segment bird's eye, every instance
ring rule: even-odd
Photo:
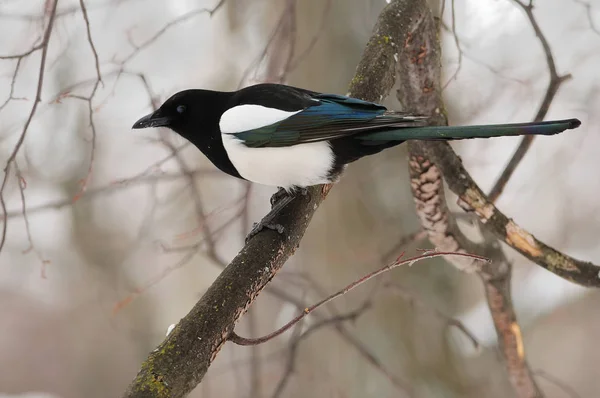
[[[186,110],[186,106],[184,105],[178,105],[176,109],[179,114],[183,114]]]

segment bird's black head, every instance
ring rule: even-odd
[[[138,129],[154,127],[167,127],[181,135],[189,139],[191,135],[198,134],[198,130],[206,126],[211,115],[215,115],[214,110],[216,103],[219,103],[218,93],[206,90],[185,90],[175,94],[168,99],[154,112],[139,119],[131,128]]]

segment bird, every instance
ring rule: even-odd
[[[136,121],[131,128],[166,127],[183,137],[196,147],[221,171],[234,177],[261,184],[280,188],[274,198],[271,218],[254,226],[252,236],[265,227],[281,231],[281,226],[270,224],[275,215],[300,192],[305,193],[310,186],[337,182],[347,165],[363,157],[375,154],[409,140],[451,140],[528,135],[552,135],[578,127],[582,123],[577,119],[571,119],[510,124],[455,126],[430,126],[430,116],[390,110],[380,104],[342,95],[323,93],[282,84],[262,83],[245,87],[236,91],[218,91],[202,89],[189,89],[175,93],[153,112]]]

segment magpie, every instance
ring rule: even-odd
[[[167,127],[192,143],[220,170],[232,176],[260,184],[279,187],[277,206],[273,207],[271,221],[280,208],[292,200],[297,191],[313,185],[336,182],[347,164],[410,140],[451,140],[526,135],[551,135],[579,127],[580,121],[576,119],[510,124],[467,126],[428,126],[428,116],[392,111],[379,104],[340,95],[321,93],[287,85],[266,83],[249,86],[238,91],[224,92],[199,89],[184,90],[173,95],[155,111],[139,119],[131,128]],[[265,222],[267,216],[254,230],[273,226]]]

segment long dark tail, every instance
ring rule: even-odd
[[[375,132],[362,135],[356,138],[367,141],[394,141],[417,140],[431,140],[450,139],[454,140],[476,138],[486,138],[506,136],[535,135],[552,135],[560,133],[568,129],[573,129],[579,127],[581,122],[577,119],[536,122],[511,124],[487,125],[459,126],[431,126],[399,128],[391,130]]]

